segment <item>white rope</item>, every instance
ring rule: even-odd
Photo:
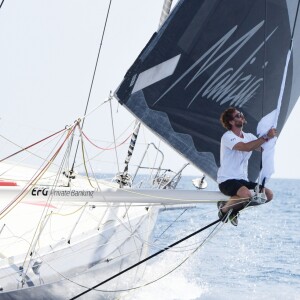
[[[110,96],[110,107],[111,117],[112,129],[114,141],[115,149],[116,160],[117,164],[118,172],[119,174],[120,170],[118,156],[117,150],[116,147],[116,143],[114,123],[113,115],[112,110],[112,103],[111,105],[112,96]]]

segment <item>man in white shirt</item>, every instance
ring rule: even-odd
[[[258,138],[252,134],[243,132],[243,127],[246,121],[242,113],[232,106],[222,113],[220,120],[223,126],[227,130],[221,138],[220,159],[220,166],[217,179],[220,191],[226,195],[231,196],[230,200],[227,202],[218,202],[219,213],[219,217],[223,218],[228,211],[232,209],[234,211],[230,214],[229,218],[232,224],[237,226],[238,222],[238,211],[242,209],[252,196],[251,190],[255,189],[257,183],[248,181],[248,162],[253,150],[260,150],[261,145],[276,136],[276,128],[271,128],[265,136]],[[268,202],[273,199],[273,194],[270,189],[265,188],[264,191]]]

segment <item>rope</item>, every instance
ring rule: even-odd
[[[110,0],[109,5],[106,16],[104,27],[102,33],[101,39],[98,51],[96,62],[94,69],[94,70],[90,87],[87,101],[84,113],[84,115],[86,115],[90,99],[93,86],[97,68],[102,47],[102,45],[105,33],[107,23],[111,5],[112,1],[113,0]],[[74,169],[74,167],[78,150],[79,145],[79,141],[78,140],[77,144],[72,167],[72,172]],[[84,125],[85,120],[84,118],[82,122],[81,129],[82,129]]]
[[[290,47],[292,50],[293,45],[294,31],[295,33],[296,24],[298,16],[300,4],[300,1],[298,1],[297,8],[296,12],[295,19],[293,26],[292,34],[291,39],[291,43]]]
[[[81,128],[79,128],[80,132],[81,142],[82,154],[84,167],[86,175],[87,178],[89,183],[92,188],[95,188],[92,184],[89,176],[86,164],[85,152],[84,141],[83,141]]]
[[[110,107],[111,119],[112,129],[114,141],[115,148],[114,146],[115,151],[117,166],[118,172],[119,174],[120,170],[118,156],[116,149],[116,141],[114,127],[113,115],[112,110],[112,106],[111,101],[112,97],[110,94]]]
[[[39,238],[46,225],[52,214],[52,211],[49,215],[48,213],[53,196],[49,195],[46,204],[47,204],[43,210],[36,228],[31,240],[28,250],[23,262],[22,269],[23,269],[22,274],[22,285],[24,285],[24,280],[30,266],[30,263],[33,257],[33,254],[35,251],[36,246],[39,242]],[[38,175],[35,180],[34,184],[38,182],[41,177],[50,166],[55,159],[65,143],[71,135],[73,137],[76,127],[80,125],[78,120],[74,125],[69,131],[66,137],[63,142],[50,160],[49,164],[45,166],[46,167]],[[56,187],[58,182],[59,176],[58,174],[60,174],[65,160],[66,160],[69,155],[68,148],[62,162],[60,166],[60,172],[58,172],[54,182],[53,187]],[[28,190],[23,197],[18,201],[18,203],[28,194]],[[30,257],[26,267],[26,261],[29,255]]]
[[[293,28],[291,34],[290,45],[286,56],[286,60],[283,72],[281,83],[280,90],[277,102],[277,106],[275,110],[275,115],[273,120],[273,124],[269,124],[273,128],[277,128],[278,119],[280,114],[283,97],[285,90],[286,81],[289,65],[291,55],[292,55],[294,35],[299,11],[300,1],[298,1],[295,17],[293,24]],[[269,179],[274,172],[274,151],[276,143],[273,138],[266,146],[261,145],[263,149],[262,156],[265,164],[261,163],[261,169],[259,177],[259,183],[261,180],[264,187],[264,182]],[[261,136],[265,133],[261,131],[264,129],[262,125],[258,136]],[[268,167],[264,167],[264,165],[267,166]]]
[[[16,180],[16,178],[3,178],[3,175],[12,170],[16,167],[20,165],[21,163],[25,161],[32,155],[37,158],[38,158],[45,163],[46,161],[47,163],[47,159],[31,151],[27,150],[26,150],[28,153],[28,155],[14,163],[10,163],[8,168],[1,173],[0,172],[0,177],[2,177],[2,179],[11,180]],[[51,140],[37,148],[36,147],[36,151],[38,151],[44,148],[49,144],[54,141],[55,138],[52,138]],[[13,144],[21,148],[22,147],[15,143],[0,135],[0,136],[8,141]],[[28,181],[25,179],[20,179],[19,177],[18,181]],[[43,178],[45,179],[53,177],[53,175]],[[58,141],[53,148],[54,148],[58,145],[59,141]],[[62,136],[58,138],[60,140]],[[53,163],[53,165],[54,165],[56,166],[57,165]]]
[[[220,222],[221,220],[219,219],[207,225],[187,236],[170,245],[159,251],[153,254],[133,265],[114,275],[98,284],[75,296],[70,299],[71,300],[76,299],[91,291],[100,286],[125,273],[143,263],[166,251],[173,247],[177,245],[197,234]]]
[[[101,150],[107,151],[108,150],[112,150],[122,145],[128,141],[128,140],[131,136],[131,134],[122,142],[114,147],[106,148],[101,147],[92,142],[86,135],[82,130],[82,134],[92,145]]]
[[[132,125],[134,121],[132,122],[131,122],[129,126],[124,130],[123,131],[117,138],[117,140],[120,139],[120,138]],[[102,150],[102,151],[98,153],[89,159],[89,163],[92,159],[93,160],[102,154],[105,150]],[[82,162],[81,164],[76,165],[77,169],[78,168],[82,166]],[[113,143],[113,142],[109,144],[109,148]],[[108,101],[107,99],[106,103]]]
[[[58,131],[52,134],[51,135],[44,138],[18,151],[0,160],[0,162],[2,162],[7,159],[20,153],[38,144],[58,134],[66,130],[65,128],[63,129]]]
[[[187,208],[183,210],[184,211],[180,213],[176,218],[176,219],[171,222],[163,231],[154,241],[154,243],[161,238],[162,235],[166,232],[167,232],[170,227],[175,223],[176,223],[176,221],[189,209]]]
[[[214,231],[219,227],[217,225],[202,242],[199,246],[195,249],[181,262],[175,267],[163,275],[143,285],[128,289],[118,290],[113,291],[115,292],[128,291],[135,290],[140,288],[145,287],[158,281],[159,280],[160,280],[167,276],[176,270],[180,267],[194,254],[212,237],[214,233],[218,233]],[[101,291],[104,292],[108,292],[106,291]],[[95,290],[98,291],[100,290]]]
[[[109,5],[106,16],[104,27],[102,32],[101,41],[100,43],[98,52],[96,62],[94,69],[92,80],[89,91],[87,103],[85,109],[84,115],[86,115],[89,103],[92,90],[95,77],[98,64],[101,51],[102,47],[102,45],[105,33],[107,23],[109,14],[112,1],[113,0],[110,0]],[[84,124],[84,120],[83,120],[81,128],[82,129]]]
[[[192,257],[192,255],[196,253],[200,248],[221,229],[223,225],[221,226],[216,226],[209,234],[201,243],[197,248],[192,251],[186,258],[172,269],[166,273],[159,277],[143,285],[142,285],[127,289],[109,290],[104,290],[94,289],[95,291],[100,292],[122,292],[136,290],[140,288],[142,288],[156,282],[161,279],[165,277],[173,272],[183,265],[188,259]],[[46,262],[45,263],[51,268],[65,279],[75,284],[80,287],[88,289],[88,287],[83,285],[68,278],[56,270],[50,265]],[[127,254],[129,254],[135,251],[132,251]],[[119,255],[121,256],[119,257],[123,256],[125,255]],[[219,228],[217,232],[216,230]],[[76,298],[72,298],[70,299],[74,299]]]
[[[0,219],[1,219],[13,209],[24,197],[28,194],[30,186],[36,184],[38,181],[40,179],[50,166],[60,151],[66,141],[70,135],[74,130],[78,123],[76,123],[73,128],[68,134],[62,144],[57,150],[52,157],[36,176],[34,174],[32,181],[28,183],[18,196],[3,208],[0,212]]]

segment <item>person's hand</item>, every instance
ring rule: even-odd
[[[268,131],[267,136],[267,138],[270,139],[274,138],[277,134],[277,132],[276,128],[272,128]]]

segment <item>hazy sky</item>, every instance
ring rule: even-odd
[[[0,96],[1,102],[0,119],[0,134],[20,145],[25,146],[70,124],[83,114],[89,91],[109,1],[103,0],[76,1],[52,0],[6,0],[0,11]],[[121,81],[125,73],[158,26],[163,0],[113,0],[101,52],[93,90],[91,95],[89,111],[102,103]],[[298,156],[300,144],[299,131],[300,104],[298,102],[277,143],[275,163],[276,169],[275,177],[300,178],[300,160]],[[86,121],[85,132],[99,143],[112,140],[109,105],[106,104],[91,115]],[[114,102],[113,107],[117,137],[135,120],[125,110]],[[166,167],[178,168],[185,162],[164,145]],[[1,137],[1,145],[0,158],[19,149]],[[146,140],[157,143],[157,139],[146,131],[142,131],[139,140],[139,144]],[[99,162],[97,171],[114,172],[115,166],[103,163]],[[123,163],[128,147],[124,147],[119,159]],[[202,174],[190,167],[187,173]],[[139,160],[145,148],[141,149],[135,161]],[[130,132],[132,126],[124,135],[124,139]]]

